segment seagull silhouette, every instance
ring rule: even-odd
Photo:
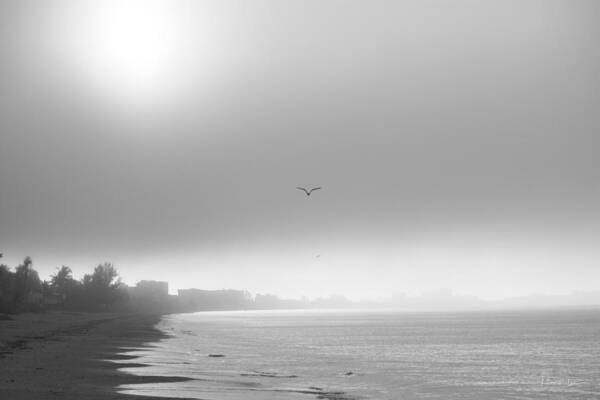
[[[308,190],[305,188],[301,187],[297,187],[298,190],[300,190],[304,191],[307,196],[310,196],[312,192],[316,190],[320,190],[322,188],[320,187],[316,187],[309,190]]]

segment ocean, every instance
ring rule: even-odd
[[[122,368],[126,372],[137,375],[178,376],[194,378],[187,382],[124,385],[118,388],[122,393],[217,400],[325,399],[330,400],[375,399],[393,400],[408,399],[600,399],[600,310],[563,310],[430,313],[360,310],[332,311],[264,311],[208,312],[165,316],[158,327],[170,336],[149,347],[123,353],[138,356],[134,362],[146,364],[144,368]]]

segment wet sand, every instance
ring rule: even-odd
[[[114,391],[117,385],[129,383],[149,383],[187,380],[186,378],[170,377],[149,377],[128,375],[116,369],[128,365],[112,363],[106,359],[118,359],[117,353],[129,348],[139,348],[150,342],[155,342],[164,337],[163,333],[153,327],[161,317],[155,315],[106,314],[51,312],[42,314],[26,314],[0,317],[0,400],[49,399],[89,399],[93,400],[114,399],[125,399],[149,400],[156,398],[121,394]]]

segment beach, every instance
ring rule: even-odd
[[[115,388],[119,384],[172,382],[186,380],[186,378],[153,376],[149,377],[128,375],[116,369],[128,366],[142,367],[133,360],[126,364],[116,364],[107,360],[123,359],[128,357],[117,354],[130,349],[143,348],[147,343],[159,340],[166,335],[153,327],[161,318],[157,315],[49,312],[37,314],[0,315],[0,398],[4,400],[49,399],[153,399],[153,397],[133,396],[116,393]]]
[[[600,315],[597,310],[553,310],[452,313],[416,313],[364,310],[296,310],[276,311],[207,312],[191,314],[151,315],[49,312],[40,314],[0,315],[0,400],[87,399],[157,399],[295,400],[416,399],[454,399],[473,400],[507,398],[539,399],[556,398],[588,400],[599,396],[598,334]]]
[[[596,310],[515,310],[471,312],[413,312],[365,309],[361,310],[301,310],[204,312],[192,314],[175,314],[164,316],[156,328],[170,334],[154,346],[125,354],[138,357],[134,361],[148,366],[141,368],[131,367],[123,370],[138,376],[172,376],[194,378],[190,381],[155,384],[128,384],[120,386],[121,393],[150,396],[178,396],[186,398],[221,400],[369,400],[422,400],[570,399],[587,400],[600,397],[600,335],[600,312]]]

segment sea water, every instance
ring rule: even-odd
[[[382,311],[266,311],[210,312],[165,316],[158,327],[170,335],[150,348],[126,353],[139,356],[138,362],[149,365],[143,368],[123,368],[127,372],[138,375],[173,376],[188,377],[194,380],[172,383],[123,385],[119,389],[122,393],[217,400],[254,399],[463,399],[600,399],[600,310],[546,310],[443,313],[425,313]]]

